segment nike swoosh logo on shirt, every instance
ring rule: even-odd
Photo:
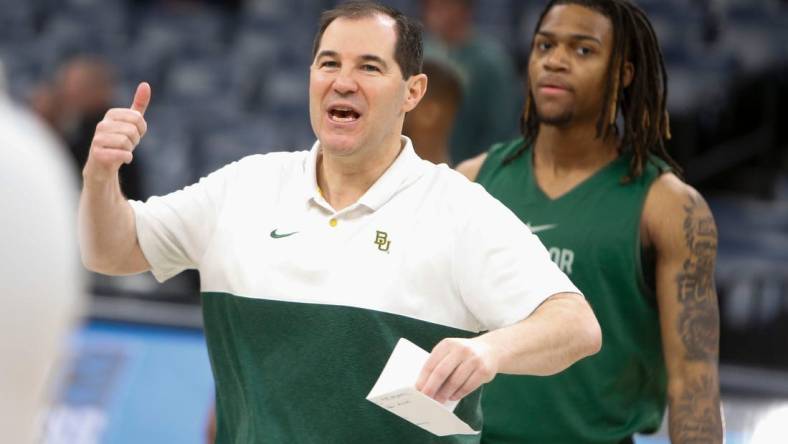
[[[283,233],[284,234],[277,233],[277,229],[271,230],[270,237],[277,239],[287,237],[298,233],[299,232]]]
[[[557,224],[549,224],[545,225],[539,225],[535,226],[527,225],[530,230],[532,233],[536,233],[553,229],[557,227]]]

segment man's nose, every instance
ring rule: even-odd
[[[356,92],[358,88],[358,84],[353,77],[351,72],[343,69],[339,71],[339,72],[333,83],[333,88],[337,93],[342,94],[348,94]]]
[[[568,69],[568,62],[566,50],[562,45],[558,45],[544,57],[543,65],[545,69],[552,71],[564,71]]]

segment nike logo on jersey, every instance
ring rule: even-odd
[[[281,233],[277,233],[277,229],[275,229],[271,231],[270,236],[271,238],[278,239],[290,236],[298,233],[299,232]]]
[[[529,224],[527,224],[528,227],[533,234],[538,233],[544,231],[550,230],[555,228],[559,225],[555,224],[539,225],[533,226]]]

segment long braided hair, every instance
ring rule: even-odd
[[[665,142],[671,138],[668,112],[666,108],[667,92],[667,75],[661,50],[654,29],[643,11],[628,0],[551,0],[542,12],[534,30],[535,36],[548,12],[556,5],[575,4],[597,11],[611,20],[613,28],[613,48],[608,66],[608,78],[604,92],[605,112],[601,113],[596,125],[597,137],[606,138],[612,133],[619,134],[616,120],[620,111],[624,124],[621,147],[633,152],[626,181],[642,175],[650,154],[654,154],[669,164],[676,173],[682,171],[666,151]],[[540,124],[533,101],[530,83],[526,82],[527,95],[521,122],[521,131],[526,143],[518,150],[504,160],[505,165],[520,156],[536,138]],[[625,65],[628,60],[634,67],[634,76],[629,86],[625,88],[623,82]]]

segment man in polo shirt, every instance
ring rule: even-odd
[[[131,109],[112,109],[98,126],[86,167],[80,211],[83,259],[88,268],[111,275],[150,271],[162,281],[190,267],[200,270],[206,336],[217,388],[217,442],[324,442],[329,443],[474,442],[479,436],[438,438],[365,400],[396,341],[402,336],[432,351],[416,387],[439,401],[462,399],[455,412],[477,430],[481,425],[478,388],[499,373],[552,375],[600,348],[600,327],[584,298],[552,262],[543,246],[510,211],[456,172],[419,159],[409,140],[401,135],[404,115],[418,104],[428,84],[421,73],[421,27],[395,10],[372,3],[349,3],[322,14],[310,74],[310,119],[318,140],[310,151],[251,156],[226,166],[183,190],[142,203],[125,201],[116,177],[119,166],[132,160],[132,151],[146,131],[143,115],[152,94],[147,83],[139,85]]]

